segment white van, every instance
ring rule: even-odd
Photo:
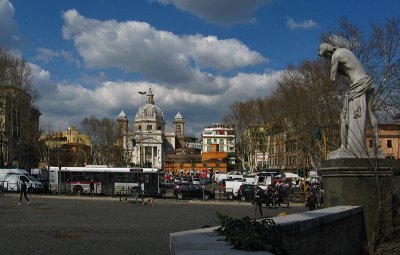
[[[29,192],[38,191],[43,191],[44,187],[42,183],[38,181],[30,174],[25,170],[21,169],[0,169],[0,191],[4,190],[13,191],[19,191],[21,186],[21,183],[24,182],[27,184],[28,190]]]

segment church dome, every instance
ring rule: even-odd
[[[147,103],[139,108],[135,116],[135,122],[139,122],[146,121],[156,122],[161,124],[165,124],[165,119],[164,115],[162,111],[158,106],[154,104],[154,100],[153,99],[154,95],[151,90],[150,88],[149,90],[146,94],[147,98]]]

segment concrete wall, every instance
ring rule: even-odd
[[[319,210],[295,214],[273,218],[278,227],[278,238],[282,243],[289,255],[302,254],[310,255],[315,254],[332,255],[336,254],[345,255],[363,254],[362,250],[366,247],[367,241],[363,211],[362,207],[344,206],[338,206]],[[229,254],[233,255],[244,254],[271,254],[266,252],[261,252],[255,253],[232,249],[232,246],[225,242],[221,241],[222,237],[213,232],[214,228],[202,229],[175,233],[171,233],[170,238],[171,255],[202,254]]]

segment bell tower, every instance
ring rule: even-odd
[[[116,132],[117,134],[117,144],[125,148],[126,146],[127,137],[128,131],[128,125],[129,121],[126,114],[124,113],[123,108],[117,118]]]
[[[185,139],[184,132],[184,128],[185,122],[178,109],[178,112],[174,118],[173,122],[173,126],[174,132],[176,135],[177,140],[175,148],[178,149],[182,149],[184,145],[184,137]]]

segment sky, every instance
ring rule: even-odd
[[[33,85],[40,94],[40,99],[36,104],[41,112],[40,125],[43,130],[50,128],[55,131],[65,130],[72,125],[79,126],[82,119],[89,116],[115,118],[123,109],[132,125],[137,110],[142,104],[142,96],[137,92],[153,90],[155,104],[161,108],[167,121],[167,131],[172,131],[172,120],[179,110],[185,121],[185,135],[199,137],[206,126],[220,122],[234,102],[267,96],[271,94],[281,73],[289,65],[297,65],[307,59],[316,59],[322,33],[337,29],[339,18],[344,17],[367,32],[372,23],[384,23],[386,18],[400,16],[400,1],[396,0],[338,0],[329,2],[317,0],[116,0],[37,0],[33,1],[19,0],[0,0],[0,46],[22,57],[31,67]]]

